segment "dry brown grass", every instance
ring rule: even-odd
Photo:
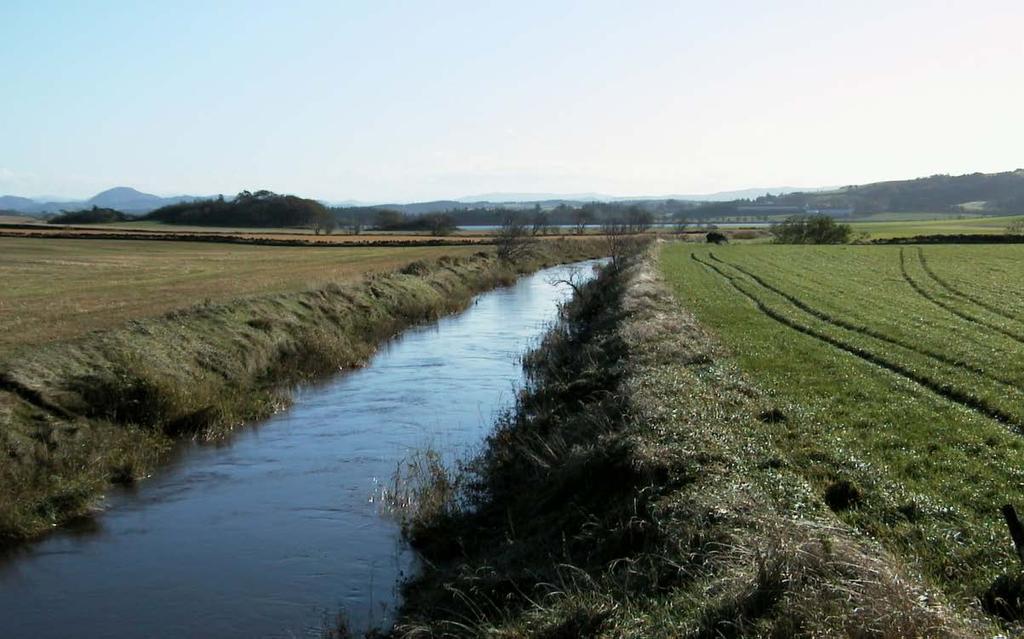
[[[390,270],[418,259],[432,260],[443,255],[467,255],[479,249],[471,247],[425,247],[314,249],[303,247],[270,247],[210,243],[0,238],[0,359],[14,349],[72,337],[94,330],[113,328],[129,320],[149,317],[206,301],[220,302],[241,296],[291,291],[357,278],[368,272]]]
[[[417,243],[442,242],[448,244],[477,243],[493,234],[486,232],[468,232],[439,237],[424,233],[378,232],[355,234],[338,233],[327,235],[317,235],[307,229],[261,229],[212,227],[164,226],[159,228],[106,225],[74,226],[33,223],[6,228],[0,221],[0,237],[38,237],[58,239],[83,238],[124,239],[196,238],[205,239],[271,240],[285,242],[326,244],[344,246],[354,246],[385,242]]]

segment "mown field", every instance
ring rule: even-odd
[[[1018,568],[999,508],[1006,503],[1024,506],[1024,246],[957,246],[901,247],[875,246],[798,247],[763,245],[716,247],[670,244],[662,252],[659,265],[680,301],[729,346],[734,360],[776,403],[779,413],[764,421],[762,436],[777,449],[781,464],[798,472],[844,521],[881,542],[950,595],[976,601],[998,575]]]
[[[29,223],[44,229],[57,230],[69,227],[86,230],[158,232],[171,233],[233,234],[242,234],[260,236],[295,236],[313,240],[317,235],[311,227],[254,227],[232,226],[208,226],[181,224],[170,224],[152,220],[120,222],[102,224],[50,225],[37,218],[23,218],[19,219],[0,217],[0,224]],[[345,228],[338,228],[329,235],[319,236],[322,241],[332,240],[368,238],[417,238],[432,237],[429,231],[381,231],[374,229],[366,229],[355,235]],[[492,232],[469,229],[458,229],[451,235],[460,236],[468,235],[472,236],[493,234]]]
[[[353,278],[370,271],[393,269],[419,259],[434,259],[443,255],[468,255],[479,247],[349,247],[343,248],[273,247],[207,243],[105,240],[62,240],[58,239],[0,238],[0,358],[18,346],[30,346],[115,326],[131,319],[147,317],[208,301],[219,302],[246,295],[292,291]]]

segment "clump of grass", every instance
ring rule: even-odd
[[[824,491],[824,499],[829,508],[835,511],[847,510],[856,506],[862,502],[864,498],[862,489],[853,482],[847,479],[837,479],[829,484]]]
[[[763,422],[770,424],[778,424],[786,422],[787,418],[784,412],[777,408],[771,408],[761,412],[758,417]]]
[[[414,452],[398,464],[389,484],[380,491],[379,500],[382,512],[400,522],[408,536],[415,538],[418,531],[428,522],[436,523],[459,513],[464,506],[462,481],[464,476],[446,465],[440,452],[432,448],[425,448]]]
[[[103,421],[58,418],[26,403],[14,394],[0,391],[0,418],[23,426],[19,429],[0,429],[0,488],[0,546],[31,536],[63,522],[89,513],[97,493],[110,483],[130,483],[142,478],[169,445],[169,440],[161,434],[130,427],[122,427]]]
[[[1018,622],[1024,620],[1024,574],[1020,573],[1000,574],[981,598],[982,607],[988,612],[1009,621]]]

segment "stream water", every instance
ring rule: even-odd
[[[556,317],[557,303],[570,294],[567,287],[552,282],[573,267],[590,276],[594,262],[554,268],[521,278],[515,285],[479,295],[467,311],[407,332],[385,345],[367,366],[297,390],[291,409],[235,434],[225,445],[185,444],[170,463],[133,489],[112,489],[98,515],[87,525],[60,531],[0,559],[0,638],[90,637],[315,637],[342,609],[355,629],[389,625],[397,604],[398,582],[415,567],[415,555],[402,543],[397,523],[381,515],[371,498],[409,453],[428,445],[453,456],[472,454],[492,427],[494,418],[513,403],[515,388],[523,381],[519,358]]]

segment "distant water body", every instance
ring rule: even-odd
[[[772,226],[772,223],[766,222],[746,222],[740,223],[725,222],[713,224],[718,228],[766,228]],[[498,230],[502,227],[498,225],[461,225],[456,228],[466,231],[494,231]],[[708,229],[702,226],[691,225],[685,229],[691,232],[709,231],[715,229]],[[567,226],[557,227],[548,227],[548,231],[552,232],[556,229],[561,229],[561,232],[570,233],[576,228]],[[671,229],[675,228],[675,224],[655,224],[650,227],[656,229]],[[603,225],[593,224],[589,224],[584,227],[590,230],[600,230]]]

